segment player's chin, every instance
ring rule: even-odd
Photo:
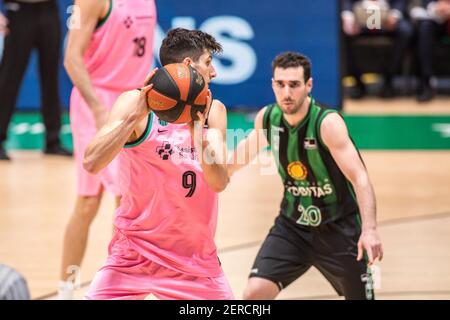
[[[280,106],[283,112],[284,113],[289,115],[290,114],[296,113],[295,112],[295,105],[293,104],[283,104]]]

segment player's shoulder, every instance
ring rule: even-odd
[[[107,8],[108,10],[110,5],[108,0],[88,1],[90,0],[76,0],[75,3],[77,5],[81,12],[84,12],[97,15],[100,17],[105,14],[104,13]]]
[[[215,99],[212,102],[208,117],[210,119],[221,121],[226,120],[227,112],[226,106],[219,100]]]
[[[215,99],[212,102],[211,107],[209,111],[207,122],[207,126],[210,128],[222,128],[226,127],[227,123],[227,113],[225,105],[219,100]]]
[[[325,114],[324,114],[322,120],[321,118],[320,126],[321,130],[323,130],[330,129],[330,130],[338,128],[342,126],[345,126],[345,123],[341,115],[337,112],[329,112]]]
[[[217,99],[213,99],[211,107],[212,110],[213,108],[219,111],[226,111],[226,107],[224,103],[221,101]]]
[[[343,122],[343,118],[339,110],[334,109],[327,105],[314,99],[312,102],[312,106],[319,109],[317,113],[318,115],[317,120],[319,121],[319,125],[325,121],[328,123],[331,122]]]
[[[339,141],[343,141],[344,138],[348,136],[348,131],[344,120],[341,115],[337,112],[330,112],[325,115],[323,119],[320,123],[320,136],[322,141],[329,147],[336,144]]]
[[[312,99],[311,107],[316,108],[315,113],[317,115],[315,120],[319,128],[332,126],[344,124],[345,125],[343,118],[339,111],[319,101]]]

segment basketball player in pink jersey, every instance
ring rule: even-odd
[[[141,90],[134,90],[123,93],[115,104],[106,125],[102,128],[87,148],[83,166],[92,173],[99,172],[118,156],[120,163],[120,183],[122,198],[120,207],[116,210],[115,221],[116,233],[109,247],[109,255],[105,265],[98,271],[85,298],[90,299],[144,299],[149,293],[160,299],[233,299],[233,294],[220,265],[214,240],[218,209],[218,192],[224,190],[228,183],[226,167],[226,147],[225,138],[227,122],[225,106],[218,100],[208,99],[208,107],[203,114],[198,112],[199,121],[195,124],[173,124],[162,121],[148,109],[145,96],[151,85]],[[177,28],[169,32],[160,49],[161,64],[182,63],[193,66],[209,83],[216,75],[211,55],[222,50],[214,38],[202,31]],[[209,138],[211,132],[217,132],[216,139],[201,139],[202,133]],[[202,129],[206,121],[208,129]]]
[[[115,195],[117,204],[120,200],[120,192],[117,182],[117,163],[114,161],[97,175],[93,175],[85,170],[82,165],[85,149],[97,132],[105,123],[113,104],[122,92],[141,86],[152,67],[153,59],[153,40],[156,21],[156,8],[153,0],[76,0],[69,33],[64,65],[74,85],[70,101],[70,120],[72,129],[78,180],[77,199],[74,211],[67,226],[64,241],[59,298],[71,300],[73,289],[71,266],[80,266],[85,251],[90,225],[98,210],[104,189]]]

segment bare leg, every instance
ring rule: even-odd
[[[85,253],[89,230],[89,228],[98,211],[103,193],[101,190],[97,196],[78,196],[76,203],[75,209],[66,228],[64,240],[63,256],[60,276],[62,281],[67,281],[71,277],[70,266],[80,266]]]
[[[253,277],[248,280],[246,289],[244,291],[243,300],[274,300],[280,291],[279,287],[273,282],[263,278]]]

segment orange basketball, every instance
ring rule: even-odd
[[[153,89],[147,93],[147,103],[150,109],[157,115],[159,119],[172,123],[187,123],[197,119],[197,111],[203,112],[206,108],[208,92],[208,85],[200,74],[193,67],[180,63],[170,64],[158,70],[148,84],[153,84]]]

